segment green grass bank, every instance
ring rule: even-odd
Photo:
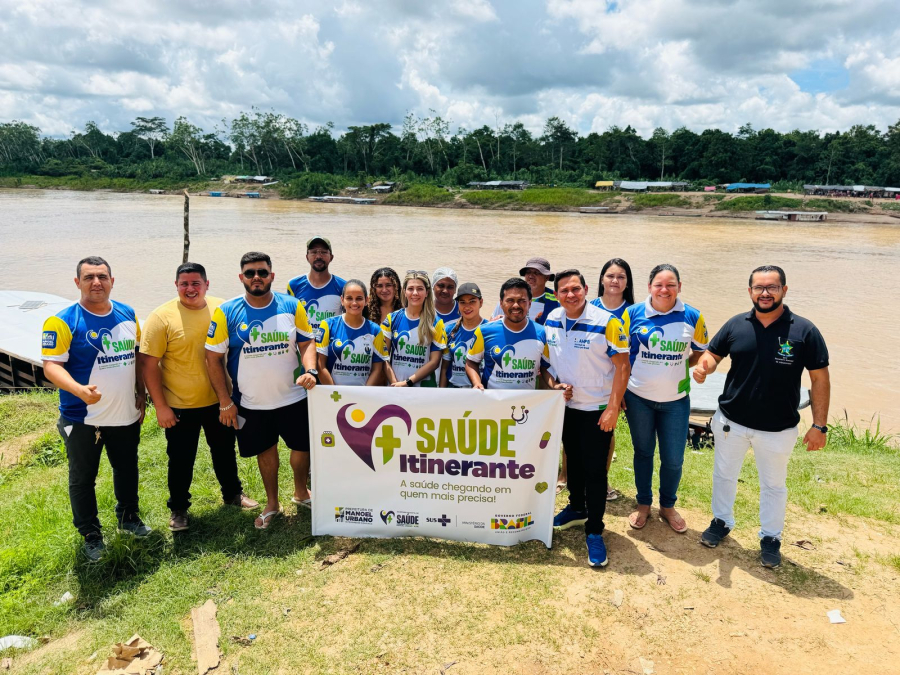
[[[569,640],[565,608],[555,603],[559,583],[585,569],[582,532],[573,530],[556,534],[552,551],[533,541],[509,549],[425,539],[364,540],[358,553],[329,571],[320,571],[321,560],[348,542],[327,537],[311,538],[309,512],[287,505],[288,516],[263,533],[252,528],[253,514],[223,506],[205,446],[201,447],[194,476],[191,531],[173,536],[167,529],[165,440],[151,409],[143,426],[140,455],[142,514],[155,533],[140,542],[112,529],[114,500],[108,463],[103,459],[96,492],[110,552],[99,564],[89,565],[78,557],[79,538],[70,523],[65,458],[54,430],[56,395],[51,392],[0,397],[0,444],[30,438],[17,465],[0,470],[0,633],[71,638],[77,646],[63,656],[27,661],[17,654],[17,673],[94,673],[99,666],[84,659],[137,632],[166,653],[166,673],[192,672],[189,610],[210,598],[218,603],[223,657],[246,673],[303,672],[382,672],[372,663],[390,653],[390,672],[416,667],[445,637],[454,648],[473,657],[496,648],[492,636],[502,634],[508,644],[525,646],[536,633],[551,647]],[[790,504],[817,519],[856,517],[887,525],[900,523],[900,451],[890,436],[838,422],[823,453],[794,452],[789,469]],[[679,505],[708,515],[711,492],[712,451],[687,449]],[[611,506],[608,519],[619,519],[633,507],[632,448],[624,418],[617,429],[617,459],[610,480],[625,496]],[[736,506],[739,522],[749,538],[754,537],[758,499],[757,473],[748,459],[741,475]],[[264,492],[254,462],[239,461],[246,492],[259,498]],[[788,566],[776,579],[786,589],[798,593],[810,579]],[[887,555],[870,564],[900,571],[900,555]],[[623,538],[611,535],[611,569],[615,569]],[[246,648],[229,638],[257,633],[260,643]],[[281,487],[286,491],[291,481],[285,452],[282,456]],[[76,596],[73,604],[53,605],[66,590]],[[589,641],[598,637],[586,623],[577,637]],[[708,521],[689,523],[701,530]],[[754,563],[748,546],[747,565]]]

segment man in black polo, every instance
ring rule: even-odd
[[[827,348],[819,330],[809,321],[791,312],[783,302],[788,290],[784,270],[775,266],[762,266],[751,272],[749,293],[754,309],[731,318],[713,338],[694,370],[694,379],[701,384],[724,357],[730,356],[732,361],[712,424],[715,440],[712,509],[714,518],[701,537],[701,544],[714,548],[735,526],[733,509],[740,470],[748,448],[753,447],[760,485],[761,563],[768,568],[778,567],[781,562],[780,546],[787,500],[786,476],[789,459],[798,435],[801,373],[805,368],[810,374],[813,424],[802,440],[809,452],[825,447],[830,391]]]

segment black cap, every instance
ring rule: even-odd
[[[482,293],[478,285],[472,282],[467,282],[458,287],[455,299],[456,300],[465,295],[471,295],[479,299],[482,299]]]

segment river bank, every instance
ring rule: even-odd
[[[757,210],[828,211],[828,221],[851,223],[887,224],[896,225],[900,217],[900,201],[887,199],[861,199],[805,196],[794,193],[775,193],[764,195],[733,195],[721,193],[679,192],[641,193],[603,192],[589,189],[565,187],[540,187],[507,191],[448,188],[427,184],[414,184],[405,189],[387,194],[374,193],[363,188],[352,188],[336,191],[339,196],[366,197],[375,201],[370,205],[411,206],[431,208],[539,212],[578,212],[583,207],[606,207],[608,211],[586,215],[638,214],[647,216],[698,217],[755,219]],[[290,184],[263,186],[200,180],[187,182],[162,179],[143,181],[128,178],[23,176],[19,177],[0,177],[0,188],[7,188],[128,193],[146,193],[150,191],[162,195],[180,195],[186,188],[191,196],[206,196],[211,192],[220,192],[225,197],[242,197],[244,192],[257,192],[263,199],[303,201],[305,196],[291,196]],[[359,208],[347,203],[343,208]]]

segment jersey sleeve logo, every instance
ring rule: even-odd
[[[208,330],[207,335],[208,338],[214,338],[217,327],[217,323],[215,321],[211,321],[211,323]]]
[[[57,331],[43,331],[42,336],[42,349],[55,349],[57,342]]]

